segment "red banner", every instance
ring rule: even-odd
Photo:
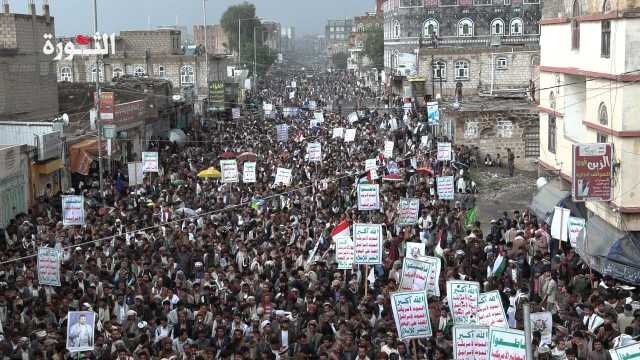
[[[102,121],[106,120],[105,123],[110,123],[114,118],[114,106],[115,102],[113,92],[101,92],[100,97],[100,118]]]
[[[574,202],[595,201],[610,201],[612,196],[611,181],[613,170],[613,148],[612,144],[598,143],[600,144],[581,144],[573,145],[573,164],[572,193]]]

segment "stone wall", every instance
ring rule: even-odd
[[[151,54],[178,54],[181,50],[181,35],[180,31],[172,30],[154,30],[152,31],[121,31],[120,35],[124,43],[124,49],[127,56],[140,57],[144,57],[147,51]]]

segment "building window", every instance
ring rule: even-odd
[[[185,65],[181,67],[181,84],[193,84],[194,82],[194,70],[192,66],[190,65]]]
[[[161,64],[158,68],[158,74],[159,78],[163,79],[166,78],[166,71],[164,66],[162,65]]]
[[[501,19],[494,19],[491,23],[491,34],[494,35],[503,35],[504,33],[504,21]]]
[[[505,6],[510,5],[511,5],[511,0],[504,0],[504,4]]]
[[[475,0],[473,1],[474,5],[492,5],[492,0]]]
[[[392,69],[396,69],[398,65],[399,61],[399,52],[398,50],[394,50],[391,56],[391,67]]]
[[[119,68],[114,68],[113,71],[113,78],[118,78],[122,76],[123,76],[124,72],[123,69]]]
[[[609,58],[610,54],[611,31],[611,22],[608,20],[603,20],[601,23],[601,56],[605,58]]]
[[[523,21],[519,18],[515,18],[511,20],[510,25],[510,34],[513,36],[521,36],[523,33]]]
[[[524,0],[523,4],[539,4],[540,2],[540,0]]]
[[[132,74],[136,77],[141,77],[145,76],[145,71],[144,66],[140,65],[136,65],[134,68],[134,74]]]
[[[400,38],[401,34],[401,27],[400,22],[396,20],[393,25],[393,38],[397,38],[396,39]]]
[[[608,124],[608,114],[606,105],[605,105],[603,101],[599,106],[598,115],[599,123],[602,125],[607,126]]]
[[[91,69],[91,82],[95,82],[96,80],[96,66],[94,65]],[[99,81],[102,82],[104,81],[104,76],[103,69],[101,68],[99,68]]]
[[[555,116],[549,115],[548,122],[548,151],[551,153],[555,154],[556,152],[556,120]]]
[[[499,69],[507,69],[508,65],[508,61],[506,57],[500,57],[496,59],[496,68]]]
[[[423,31],[423,37],[426,38],[431,38],[432,36],[433,35],[438,36],[439,34],[439,24],[436,20],[432,19],[428,19],[424,22]]]
[[[573,18],[571,23],[572,37],[571,41],[572,49],[577,50],[580,46],[580,24],[577,19],[577,18],[581,13],[580,7],[579,0],[574,0],[572,12]]]
[[[434,63],[433,68],[433,75],[434,79],[441,80],[446,80],[446,62],[442,60],[439,60]]]
[[[473,21],[469,19],[463,19],[459,21],[458,26],[458,36],[461,37],[472,37],[474,28],[473,30],[474,24],[473,26]]]
[[[455,79],[458,80],[468,80],[469,78],[469,62],[460,60],[462,61],[456,61],[455,64]]]
[[[421,0],[401,0],[400,5],[400,7],[419,7],[423,5],[423,1]]]
[[[67,66],[65,66],[60,68],[60,81],[72,82],[73,80],[72,71],[71,67]]]
[[[602,10],[603,8],[603,13],[607,13],[607,12],[611,11],[611,4],[609,0],[604,0]]]
[[[550,91],[549,96],[549,105],[551,109],[555,110],[556,108],[556,102],[555,95],[553,91]]]
[[[608,143],[608,135],[600,133],[597,133],[597,143]]]

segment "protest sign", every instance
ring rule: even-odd
[[[429,136],[427,135],[423,135],[422,137],[421,135],[420,147],[423,148],[428,148],[430,147],[430,143]]]
[[[96,315],[93,311],[69,311],[67,317],[67,336],[66,347],[70,353],[88,351],[93,351],[94,347],[94,331]]]
[[[428,296],[440,296],[439,281],[439,277],[441,270],[441,259],[437,257],[426,256],[419,259],[432,265],[432,270],[429,274],[427,282],[427,292]]]
[[[297,82],[295,81],[291,81],[291,86],[292,88],[296,88],[297,86]]]
[[[596,144],[573,144],[573,160],[572,193],[574,202],[595,201],[610,201],[612,197],[612,181],[614,157],[613,154],[613,145],[608,143],[600,143]]]
[[[385,158],[387,158],[389,159],[393,157],[394,143],[393,141],[385,141],[384,150],[383,154]]]
[[[429,125],[437,125],[439,122],[439,113],[438,102],[427,102],[427,116]]]
[[[374,170],[378,169],[377,168],[377,162],[376,158],[371,158],[373,159],[369,159],[365,160],[365,171]]]
[[[143,173],[155,172],[159,172],[159,157],[158,152],[142,152],[142,161]]]
[[[419,259],[422,257],[426,256],[426,243],[406,242],[405,245],[406,247],[405,252],[405,256],[406,258],[415,259]]]
[[[129,186],[142,185],[143,183],[144,176],[142,162],[132,162],[127,164],[128,166],[128,182]]]
[[[432,336],[432,332],[426,295],[423,291],[413,291],[411,292],[400,292],[391,294],[391,304],[397,331],[399,338],[403,340],[410,339],[424,338]]]
[[[280,125],[276,125],[277,135],[277,141],[280,142],[287,142],[288,140],[288,125],[286,124],[278,124]]]
[[[576,248],[579,240],[583,242],[586,237],[586,222],[584,218],[574,217],[570,216],[568,222],[568,237],[572,248]]]
[[[242,174],[243,183],[255,183],[256,181],[256,163],[254,162],[244,162],[243,167],[243,176]]]
[[[359,120],[358,114],[355,112],[353,112],[348,115],[348,120],[351,125]]]
[[[478,300],[478,323],[481,325],[509,328],[500,293],[496,289],[496,291],[481,293]]]
[[[314,112],[314,118],[317,123],[323,123],[324,121],[324,116],[323,112]]]
[[[62,196],[62,204],[63,224],[64,226],[79,225],[84,225],[85,223],[84,196],[69,195],[67,196]]]
[[[291,182],[292,175],[292,171],[293,170],[284,168],[278,167],[276,173],[276,175],[274,185],[276,185],[280,184],[285,186],[289,186]]]
[[[490,360],[502,360],[506,359],[521,360],[526,360],[526,347],[524,331],[500,328],[490,328],[489,357]]]
[[[332,138],[342,138],[344,135],[344,128],[335,128],[333,129]]]
[[[311,162],[321,162],[322,160],[321,148],[321,144],[319,143],[308,143],[307,146],[308,161]]]
[[[355,250],[353,241],[350,234],[349,223],[345,220],[338,224],[331,234],[332,237],[335,242],[335,253],[336,261],[338,265],[338,269],[352,269],[354,260],[354,254]]]
[[[487,360],[489,354],[488,350],[489,346],[489,327],[484,326],[462,325],[455,325],[453,328],[453,358],[457,360]]]
[[[442,176],[436,178],[437,186],[437,190],[438,196],[440,200],[454,200],[454,176]]]
[[[356,133],[356,129],[346,129],[344,135],[344,142],[353,142],[355,139]]]
[[[273,111],[274,107],[273,104],[271,104],[263,103],[263,108],[265,115],[266,116],[270,116]]]
[[[480,292],[480,286],[478,282],[450,280],[452,281],[447,281],[447,295],[448,303],[454,323],[457,324],[478,324],[478,303]]]
[[[224,183],[234,183],[239,182],[238,174],[237,163],[235,159],[229,159],[227,160],[220,160],[220,166],[222,175],[221,182]]]
[[[397,224],[401,226],[409,226],[416,225],[418,220],[419,211],[419,207],[420,203],[418,198],[401,198],[398,204],[398,209]]]
[[[60,262],[62,258],[62,251],[54,248],[39,248],[38,251],[37,261],[38,281],[39,285],[61,286],[60,275]]]
[[[551,226],[551,234],[552,238],[561,240],[562,241],[568,241],[568,226],[570,215],[570,211],[571,210],[556,206],[555,205],[553,218]]]
[[[432,270],[432,264],[421,260],[406,258],[405,256],[403,263],[399,287],[399,291],[423,291],[427,290],[428,280],[429,275]]]
[[[636,342],[636,343],[628,345],[615,348],[612,352],[614,353],[617,359],[621,360],[634,359],[640,357],[640,342]],[[613,357],[612,355],[612,359],[616,359]]]
[[[241,114],[240,108],[235,107],[237,108],[232,108],[232,119],[239,119]]]
[[[541,335],[541,344],[545,344],[552,345],[552,334],[553,326],[552,313],[547,311],[548,312],[538,312],[530,314],[530,319],[532,328],[532,332],[539,331]]]
[[[308,104],[308,108],[311,110],[315,110],[317,107],[317,102],[315,101],[309,101]]]
[[[358,204],[358,210],[364,211],[365,210],[380,210],[379,184],[358,184],[357,192]]]
[[[451,161],[452,157],[451,153],[452,151],[451,143],[437,143],[437,160],[440,161]]]
[[[363,264],[374,265],[382,263],[382,229],[380,224],[353,224],[353,239],[355,248],[354,261],[355,264]]]

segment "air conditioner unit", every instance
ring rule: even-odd
[[[62,134],[59,130],[45,134],[37,135],[37,141],[38,161],[43,161],[48,160],[54,158],[60,158],[62,154]]]

